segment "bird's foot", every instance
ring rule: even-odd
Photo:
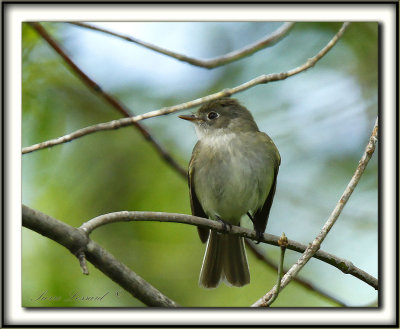
[[[263,237],[263,232],[259,231],[256,230],[256,236],[257,240],[256,244],[258,244],[262,241]]]
[[[232,228],[232,224],[230,224],[230,223],[223,220],[218,216],[216,216],[217,220],[222,223],[224,232],[227,233],[229,233],[230,232]]]

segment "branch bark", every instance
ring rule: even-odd
[[[284,37],[291,29],[294,25],[294,23],[285,23],[271,34],[252,44],[247,45],[241,49],[228,53],[222,56],[206,60],[202,60],[191,57],[175,52],[169,50],[147,42],[139,40],[139,39],[111,31],[85,23],[75,22],[67,22],[70,24],[93,30],[114,36],[139,45],[151,50],[187,63],[196,66],[210,69],[230,63],[251,55],[260,50],[273,45]]]
[[[371,157],[374,152],[377,140],[378,130],[378,118],[377,118],[368,143],[356,169],[354,174],[351,179],[337,204],[323,227],[318,235],[314,240],[307,248],[299,259],[289,270],[282,279],[280,289],[281,290],[288,285],[309,260],[318,252],[321,244],[335,223],[342,211],[344,207],[358,183]],[[274,294],[277,289],[276,284],[273,289],[251,306],[258,307],[267,306],[269,300]],[[378,287],[378,282],[376,282],[376,290]]]
[[[82,230],[70,226],[47,215],[22,204],[22,222],[23,226],[47,237],[62,245],[78,258],[83,251],[89,261],[102,272],[130,293],[134,297],[138,299],[148,306],[167,307],[177,307],[177,304],[159,291],[125,265],[118,261],[115,257],[89,238]]]
[[[283,233],[278,242],[279,245],[281,250],[280,257],[280,261],[278,266],[277,281],[277,285],[276,283],[277,288],[273,293],[266,306],[268,307],[276,300],[278,296],[280,291],[280,287],[282,276],[283,271],[284,257],[288,241],[288,240],[284,233]]]
[[[186,224],[212,229],[219,232],[226,233],[226,229],[223,223],[204,218],[189,215],[174,213],[135,211],[121,211],[101,215],[90,220],[82,224],[80,228],[89,235],[93,230],[101,226],[116,222],[131,221],[148,221],[171,222]],[[326,252],[320,250],[314,254],[314,257],[337,268],[346,274],[352,275],[365,282],[376,289],[378,288],[378,283],[377,279],[355,266],[349,261]],[[231,234],[239,235],[252,240],[258,241],[255,231],[241,227],[233,226],[229,232]],[[279,246],[279,237],[268,233],[264,233],[260,241],[272,245]],[[307,249],[307,246],[292,240],[288,240],[288,249],[302,253]]]
[[[188,109],[222,97],[230,96],[239,92],[243,91],[260,84],[265,84],[274,81],[284,80],[289,77],[304,71],[313,66],[335,45],[344,33],[350,23],[344,23],[337,33],[328,43],[324,48],[313,57],[309,59],[302,65],[286,72],[277,73],[259,76],[245,83],[235,87],[226,89],[210,95],[177,105],[156,110],[132,117],[115,120],[86,127],[61,137],[26,147],[22,149],[22,154],[24,154],[68,142],[73,140],[96,132],[116,129],[134,124],[139,121]]]
[[[303,287],[317,294],[322,297],[327,299],[337,304],[342,307],[348,306],[340,300],[326,292],[322,290],[311,282],[297,276],[292,279]],[[246,239],[245,242],[247,246],[256,257],[258,259],[271,268],[278,271],[278,267],[275,262],[270,259],[261,251],[259,247],[249,240]],[[287,271],[287,269],[284,269],[285,274]]]

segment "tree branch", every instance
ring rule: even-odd
[[[204,218],[189,215],[174,213],[135,211],[121,211],[101,215],[90,220],[82,224],[80,228],[89,235],[93,230],[101,226],[116,222],[131,221],[148,221],[171,222],[186,224],[212,229],[219,232],[226,233],[226,229],[223,223]],[[358,278],[376,289],[378,285],[377,279],[355,266],[349,261],[338,257],[323,251],[319,250],[314,257],[331,265],[337,268],[346,274],[349,274]],[[232,225],[232,229],[228,233],[241,236],[249,239],[259,241],[255,231],[248,229]],[[269,244],[279,246],[278,242],[279,237],[268,233],[264,233],[260,241]],[[292,240],[288,240],[288,244],[287,248],[302,253],[307,249],[307,246]]]
[[[62,58],[65,62],[77,75],[84,83],[89,88],[93,91],[98,94],[109,104],[120,113],[126,117],[131,117],[132,113],[125,105],[110,94],[102,90],[100,86],[81,70],[72,60],[61,47],[47,32],[39,23],[32,22],[27,23],[38,32],[41,36]],[[136,121],[131,122],[139,131],[146,140],[151,143],[161,157],[186,179],[187,173],[186,169],[182,168],[172,157],[150,133],[146,128]],[[32,152],[32,150],[25,151],[23,150],[22,154]]]
[[[183,54],[177,53],[138,39],[133,37],[114,32],[85,23],[75,22],[67,22],[70,24],[93,30],[111,35],[139,45],[154,51],[196,66],[210,69],[230,63],[251,55],[260,50],[273,45],[284,37],[296,23],[285,23],[279,27],[276,31],[254,43],[246,46],[241,49],[228,53],[222,56],[206,60],[202,60],[187,56]]]
[[[313,66],[336,44],[346,30],[350,23],[343,23],[342,27],[323,49],[302,65],[286,72],[277,73],[259,76],[243,84],[229,89],[225,89],[216,93],[184,103],[169,107],[167,107],[132,117],[115,120],[109,122],[97,124],[83,128],[69,134],[47,141],[29,146],[22,149],[22,154],[28,153],[45,148],[68,142],[92,133],[96,132],[116,129],[134,124],[139,121],[158,116],[164,115],[188,109],[219,98],[229,96],[248,89],[260,84],[265,84],[274,81],[283,80],[289,77],[304,71]]]
[[[344,207],[358,183],[375,149],[378,132],[378,118],[377,118],[369,141],[356,169],[354,174],[347,186],[336,206],[318,235],[314,240],[307,248],[303,254],[299,259],[289,270],[282,279],[280,289],[283,289],[298,273],[305,265],[318,251],[321,244],[335,223],[342,211]],[[268,305],[269,300],[277,289],[276,285],[274,288],[251,306],[260,307]],[[378,287],[376,281],[376,290]]]
[[[168,298],[138,275],[132,271],[125,265],[120,262],[112,255],[90,239],[82,230],[72,227],[45,214],[22,205],[22,222],[23,226],[47,237],[64,246],[76,256],[80,258],[83,251],[89,261],[102,272],[130,293],[134,297],[138,299],[148,306],[169,307],[174,307],[178,306],[175,302]]]
[[[278,241],[279,246],[281,251],[280,256],[280,261],[278,266],[277,281],[277,285],[276,283],[277,288],[273,293],[266,306],[269,307],[277,298],[280,291],[280,287],[282,276],[283,271],[284,257],[286,249],[288,242],[288,240],[284,233],[283,233]]]
[[[292,279],[303,287],[319,295],[320,296],[332,301],[342,307],[347,307],[347,305],[335,297],[324,291],[319,288],[309,281],[297,276]],[[274,270],[278,270],[278,266],[269,258],[262,252],[258,246],[249,240],[245,239],[245,242],[247,246],[256,257],[258,259]],[[287,272],[287,269],[284,269],[284,272]]]

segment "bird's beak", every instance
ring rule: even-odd
[[[196,121],[200,120],[199,118],[194,115],[182,115],[178,116],[179,118],[190,121]]]

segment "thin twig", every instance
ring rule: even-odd
[[[130,293],[134,297],[138,299],[146,305],[150,306],[165,307],[177,307],[178,305],[151,285],[108,252],[93,241],[81,230],[70,226],[41,212],[22,205],[22,225],[57,242],[65,247],[75,255],[80,252],[84,252],[87,259],[103,273]]]
[[[318,235],[305,251],[295,264],[292,266],[282,279],[280,289],[283,289],[298,273],[305,265],[318,251],[321,244],[335,223],[342,211],[344,207],[358,183],[375,149],[378,132],[378,118],[377,118],[369,141],[356,169],[354,174],[331,214]],[[274,288],[251,306],[259,307],[266,306],[269,300],[278,287],[274,285]]]
[[[320,296],[332,301],[342,307],[347,307],[347,305],[335,297],[326,292],[322,290],[311,282],[297,276],[292,279],[303,287],[319,295]],[[263,253],[257,245],[249,240],[245,239],[245,243],[250,250],[255,256],[258,259],[274,270],[278,270],[278,267],[275,262],[268,257],[265,253]],[[287,269],[284,269],[284,272],[287,272]]]
[[[84,83],[85,85],[105,99],[108,103],[120,113],[126,117],[131,117],[133,114],[123,103],[115,98],[110,94],[102,90],[100,86],[94,81],[77,66],[61,47],[48,33],[43,26],[38,23],[30,22],[30,26],[35,29],[48,44],[62,57],[65,62],[78,76]],[[150,133],[145,127],[136,121],[130,122],[137,128],[146,140],[152,144],[162,158],[184,177],[187,177],[187,170],[180,166],[152,135]],[[24,151],[21,153],[28,153],[33,151]]]
[[[284,257],[286,249],[288,243],[288,239],[284,233],[283,232],[278,242],[281,251],[280,256],[280,261],[278,269],[277,282],[276,287],[277,285],[277,289],[274,291],[272,296],[268,302],[266,306],[269,307],[277,298],[279,294],[280,290],[280,286],[282,277],[283,269]]]
[[[68,142],[92,133],[100,131],[112,130],[131,125],[139,121],[188,109],[219,98],[232,95],[250,88],[259,84],[265,84],[272,81],[282,80],[304,71],[313,66],[319,60],[333,47],[343,34],[350,23],[344,23],[337,33],[321,51],[302,65],[287,72],[277,73],[259,76],[241,85],[229,89],[225,89],[216,93],[203,97],[184,103],[169,107],[167,107],[132,117],[115,120],[109,122],[97,124],[83,128],[69,134],[63,136],[26,147],[22,149],[22,154],[28,153],[49,147]]]
[[[94,26],[86,23],[74,22],[67,22],[74,25],[104,33],[118,37],[130,42],[134,43],[157,52],[187,63],[200,67],[210,69],[230,63],[251,55],[260,50],[273,45],[287,35],[287,34],[294,25],[292,22],[281,25],[276,31],[254,43],[246,46],[241,49],[228,53],[222,56],[210,59],[202,60],[191,57],[165,49],[156,45],[143,41],[133,37],[110,31],[106,29]]]
[[[171,222],[187,224],[212,229],[221,232],[226,233],[226,229],[223,223],[204,218],[189,215],[173,213],[138,211],[120,211],[101,215],[90,220],[81,225],[80,228],[89,235],[95,229],[101,226],[116,222],[133,221],[148,221]],[[350,274],[356,277],[377,289],[378,283],[377,279],[355,266],[349,261],[323,251],[319,250],[314,257],[337,268],[346,274]],[[273,245],[278,246],[279,237],[268,233],[264,233],[260,240],[255,231],[241,227],[231,225],[232,227],[229,233]],[[298,252],[303,253],[307,248],[307,246],[292,240],[288,240],[288,244],[287,248]]]
[[[84,251],[80,250],[76,255],[79,261],[80,266],[84,275],[89,275],[89,272],[87,266],[86,257]]]

